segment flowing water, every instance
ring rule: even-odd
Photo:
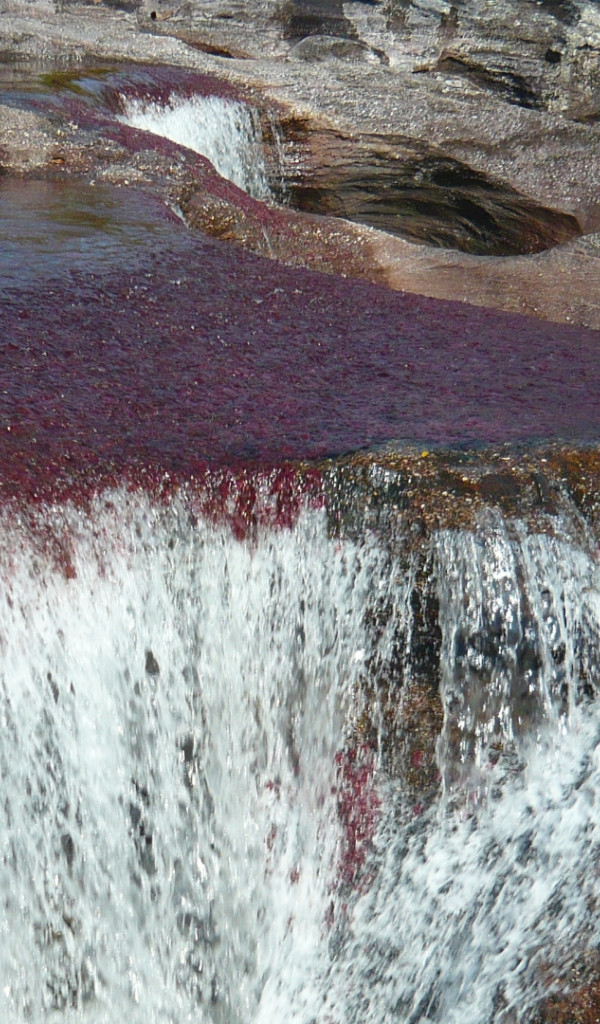
[[[229,526],[205,519],[192,492],[163,502],[117,490],[96,497],[85,511],[67,504],[26,511],[10,504],[3,512],[0,713],[1,1020],[173,1023],[270,1021],[364,1024],[465,1021],[479,1022],[526,1021],[550,982],[598,944],[600,919],[596,910],[600,717],[589,697],[597,683],[600,570],[588,541],[529,533],[524,526],[496,519],[475,533],[442,531],[426,543],[442,633],[438,680],[445,715],[436,755],[441,780],[431,800],[414,808],[403,764],[392,771],[382,737],[361,753],[359,720],[365,715],[365,684],[403,637],[404,683],[396,694],[398,713],[416,680],[410,652],[416,578],[402,523],[392,547],[368,530],[357,540],[331,535],[325,510],[306,507],[289,529],[263,528],[237,540]],[[373,629],[375,607],[386,608],[386,628]],[[363,769],[343,772],[349,751]]]
[[[375,843],[372,886],[355,902],[337,959],[331,966],[320,1019],[341,1021],[462,1022],[530,1021],[556,981],[595,954],[600,937],[597,907],[597,866],[599,850],[600,720],[597,707],[584,698],[598,686],[597,640],[600,609],[598,554],[554,537],[527,534],[522,525],[495,520],[475,532],[440,533],[433,542],[442,641],[440,680],[445,719],[436,754],[441,780],[439,796],[428,808],[415,807],[411,823],[402,825],[403,780],[383,784],[383,810]]]
[[[190,292],[159,291],[159,268],[147,269],[147,250],[162,244],[160,266],[170,275],[176,243],[191,262],[168,217],[150,221],[102,188],[82,204],[75,191],[35,184],[26,190],[27,209],[44,210],[43,228],[27,235],[29,219],[8,185],[1,190],[15,243],[0,269],[2,286],[17,312],[3,321],[11,338],[1,370],[11,437],[1,447],[4,484],[15,466],[0,515],[0,1021],[37,1024],[273,1024],[533,1024],[540,1000],[597,967],[600,921],[597,903],[600,769],[599,537],[569,504],[537,530],[491,511],[467,529],[423,532],[388,503],[378,520],[363,501],[345,533],[323,493],[268,512],[277,488],[260,476],[252,500],[266,504],[251,531],[240,526],[238,513],[249,501],[214,482],[215,507],[185,461],[178,469],[189,482],[159,498],[117,483],[125,442],[141,452],[140,417],[153,412],[149,389],[182,308],[197,322],[199,281]],[[172,416],[186,401],[177,373],[190,340],[186,333],[160,374],[170,413],[151,425],[164,464],[185,448],[203,454],[206,438],[191,442],[205,399],[216,408],[215,388],[197,392],[180,427]],[[15,484],[24,465],[48,484],[65,447],[83,478],[87,448],[110,466],[112,483],[58,502],[25,499]],[[116,367],[130,345],[131,367],[143,366],[144,403],[132,406],[115,448],[105,441],[106,412],[93,406],[111,359],[98,354],[109,338]],[[339,301],[353,327],[336,337],[335,395],[344,381],[339,355],[348,336],[381,367],[390,360],[369,334],[360,337],[347,293]],[[300,308],[294,322],[274,317],[278,353],[290,335],[287,369],[307,332]],[[231,263],[214,247],[210,271],[222,268],[215,315],[232,315]],[[428,305],[418,321],[415,301],[392,340],[395,353],[411,324],[423,353],[433,318]],[[120,294],[109,272],[121,260],[144,271],[144,302],[135,307],[136,279]],[[106,309],[128,301],[129,323],[101,328]],[[85,454],[72,451],[68,412],[81,385],[76,433]],[[264,265],[236,257],[247,290]],[[38,339],[60,375],[43,383]],[[374,375],[365,361],[352,392],[361,396]],[[59,263],[48,270],[48,239],[55,230]],[[34,270],[15,270],[17,255],[27,246]],[[381,388],[387,394],[416,394],[406,381]],[[381,336],[391,314],[383,303],[373,331]],[[208,348],[219,379],[228,380],[228,367]],[[311,327],[322,338],[326,319],[318,306]],[[246,331],[252,303],[243,294],[240,321]],[[255,375],[264,404],[265,369],[258,362]],[[59,391],[61,400],[46,419],[40,414]],[[76,323],[72,338],[54,309]],[[508,368],[505,350],[500,378],[506,393]],[[427,395],[438,386],[426,364]],[[437,359],[444,339],[432,324]],[[457,400],[437,387],[445,408]],[[185,239],[194,260],[204,252]],[[341,332],[339,307],[330,323]]]
[[[160,510],[144,499],[111,494],[98,501],[88,518],[74,509],[49,509],[46,521],[25,527],[17,513],[4,516],[2,631],[2,949],[3,1019],[43,1020],[53,1010],[95,1020],[185,1021],[190,1020],[242,1021],[252,1018],[271,966],[299,936],[312,955],[325,941],[323,910],[332,881],[337,837],[333,799],[335,754],[343,740],[345,709],[363,657],[363,606],[377,552],[338,546],[327,537],[321,514],[302,516],[294,530],[261,537],[253,544],[234,540],[230,531],[196,521],[193,510],[178,503]],[[40,541],[40,528],[53,530],[53,542]]]
[[[229,180],[254,197],[263,200],[271,197],[264,160],[258,121],[249,107],[232,99],[215,96],[193,96],[189,98],[172,94],[167,103],[142,97],[124,97],[122,120],[128,125],[160,135],[207,157],[221,176]]]

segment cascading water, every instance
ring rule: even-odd
[[[595,543],[576,545],[558,536],[529,534],[521,524],[507,524],[498,517],[473,532],[440,532],[433,543],[442,643],[440,683],[445,723],[436,749],[441,791],[429,806],[416,805],[408,817],[402,777],[381,784],[382,811],[371,864],[372,883],[354,904],[340,941],[340,950],[328,970],[319,1020],[447,1024],[539,1021],[539,1003],[553,991],[587,963],[596,967],[600,922],[597,912],[597,866],[600,850],[598,807],[600,788],[600,714],[588,698],[598,687],[597,641],[600,622],[600,574]]]
[[[593,443],[598,436],[597,334],[408,296],[264,262],[188,231],[143,191],[7,179],[2,187],[7,260],[2,261],[2,419],[0,465],[0,1021],[9,1024],[279,1024],[550,1024],[539,1008],[549,995],[600,977],[600,917],[597,896],[599,770],[600,592],[596,448],[558,459],[525,454],[506,474],[498,450],[448,452],[452,444],[505,444],[534,436]],[[235,145],[221,106],[212,131],[233,152],[231,177],[249,189],[257,163],[243,131]],[[131,168],[150,164],[151,141],[118,126],[119,145],[131,145]],[[311,473],[298,460],[328,458],[334,462]],[[171,93],[171,74],[150,88],[152,95]],[[492,511],[521,508],[528,523]],[[420,444],[449,446],[430,459]]]
[[[327,941],[323,915],[335,871],[335,753],[343,745],[345,708],[362,663],[364,605],[377,554],[328,540],[321,513],[302,514],[294,530],[261,536],[253,543],[235,540],[227,529],[209,526],[181,503],[159,510],[146,500],[114,493],[97,502],[88,518],[73,508],[50,510],[27,530],[17,512],[4,514],[2,636],[2,844],[3,900],[0,920],[3,1020],[45,1020],[53,1011],[61,1019],[165,1021],[245,1021],[252,1019],[273,964],[295,945],[295,971],[302,971],[296,934],[312,960]]]
[[[2,515],[0,763],[1,779],[0,1019],[10,1021],[166,1022],[344,1024],[530,1021],[541,997],[579,954],[585,960],[600,939],[595,890],[599,848],[600,720],[591,696],[598,682],[597,641],[600,619],[600,572],[592,538],[539,534],[498,517],[471,531],[438,531],[417,550],[402,522],[392,542],[369,528],[339,536],[323,509],[305,507],[290,528],[260,527],[245,537],[208,517],[191,492],[157,502],[141,492],[113,491],[98,496],[84,509],[68,504],[26,509],[8,505]],[[414,592],[421,584],[434,590],[439,604],[440,676],[424,682],[443,699],[444,721],[436,752],[439,780],[426,800],[415,805],[407,764],[392,755],[377,698],[367,698],[383,677],[401,724],[404,706],[425,680],[410,651],[416,626]],[[418,583],[423,557],[431,575]],[[402,663],[395,684],[391,661]]]
[[[197,95],[190,98],[172,95],[167,104],[141,97],[123,97],[123,113],[120,118],[126,124],[164,137],[207,157],[221,176],[231,181],[255,198],[263,200],[271,198],[260,135],[260,126],[249,107],[231,99]]]

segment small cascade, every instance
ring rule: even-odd
[[[600,711],[594,698],[600,683],[600,568],[594,531],[562,516],[543,532],[490,511],[471,528],[419,531],[398,511],[344,521],[324,502],[299,502],[285,521],[258,516],[251,531],[237,529],[235,494],[228,518],[191,487],[160,497],[117,487],[76,505],[5,506],[1,516],[0,833],[0,1018],[7,1021],[172,1024],[266,1024],[277,1019],[297,1024],[463,1024],[534,1024],[540,1003],[578,965],[591,963],[600,938],[596,874],[599,854]]]
[[[567,727],[583,697],[596,695],[600,681],[596,636],[600,613],[600,566],[594,544],[575,545],[567,535],[529,533],[521,523],[507,523],[500,517],[490,517],[487,528],[478,533],[446,532],[438,537],[436,554],[443,640],[441,684],[446,711],[445,738],[453,757],[443,759],[446,764],[479,771],[508,750],[515,754],[523,741],[536,743],[548,729],[559,732]],[[446,780],[452,788],[458,780]]]
[[[118,119],[131,126],[166,138],[206,157],[221,176],[231,181],[256,199],[265,200],[271,198],[258,120],[249,107],[235,100],[212,95],[196,95],[189,98],[172,94],[166,102],[135,96],[122,97],[123,112]]]

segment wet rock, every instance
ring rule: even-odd
[[[471,528],[485,510],[496,509],[502,516],[517,517],[533,529],[551,530],[572,505],[576,505],[595,530],[598,522],[600,475],[600,460],[595,446],[584,449],[559,446],[542,448],[513,448],[427,451],[415,450],[402,452],[390,449],[360,454],[337,460],[326,478],[333,528],[339,528],[350,535],[364,524],[367,509],[371,521],[380,527],[386,517],[404,516],[411,524],[411,537],[416,549],[420,548],[424,538],[434,530]]]
[[[368,879],[361,878],[373,841],[380,809],[380,800],[374,782],[375,761],[372,750],[363,746],[349,749],[337,755],[336,760],[338,774],[337,791],[338,814],[342,825],[344,837],[340,854],[339,881],[343,886],[357,888],[368,884]]]
[[[537,1010],[533,1015],[532,1024],[595,1024],[600,1015],[600,985],[598,956],[597,952],[590,951],[586,955],[577,957],[567,976],[562,978],[554,976],[550,970],[544,972],[545,987],[553,990],[552,994],[542,999]]]
[[[357,699],[354,740],[376,751],[386,774],[402,781],[399,816],[421,815],[439,793],[441,748],[446,792],[478,800],[486,788],[485,773],[479,778],[473,763],[496,764],[501,757],[508,771],[516,770],[504,727],[510,706],[512,739],[539,728],[548,709],[539,696],[549,685],[556,714],[568,714],[569,700],[584,701],[596,696],[600,682],[599,662],[593,651],[595,630],[583,608],[573,645],[567,653],[559,592],[527,590],[528,555],[520,540],[528,530],[588,550],[588,530],[596,531],[597,504],[588,505],[581,520],[572,499],[577,478],[591,495],[599,493],[598,453],[559,448],[519,453],[518,457],[485,453],[417,453],[399,459],[392,454],[339,460],[324,476],[331,527],[349,538],[371,529],[403,566],[401,578],[412,580],[408,593],[403,597],[400,584],[374,595],[366,615],[378,654],[367,663]],[[448,588],[456,595],[458,627],[448,648],[448,620],[442,632],[442,606],[448,611],[443,579],[453,572],[453,547],[438,549],[439,537],[473,530],[473,555]],[[499,567],[492,543],[489,563],[476,567],[475,551],[483,549],[495,532],[508,554],[495,588],[491,581]],[[566,673],[578,684],[568,687]]]
[[[588,984],[567,995],[558,995],[547,1000],[543,1008],[535,1019],[535,1024],[596,1024],[600,1015],[600,980]]]

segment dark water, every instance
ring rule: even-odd
[[[0,215],[2,223],[2,241],[0,251],[0,289],[38,286],[43,294],[44,283],[54,279],[67,280],[74,270],[86,274],[105,274],[121,268],[132,271],[140,259],[149,258],[157,245],[168,245],[172,225],[178,219],[148,197],[130,196],[117,188],[98,185],[84,188],[77,182],[55,182],[47,180],[21,182],[8,178],[0,179]]]
[[[326,456],[392,441],[432,445],[493,444],[541,439],[594,440],[600,431],[599,333],[395,292],[374,286],[282,266],[186,230],[173,213],[139,191],[5,180],[0,191],[0,345],[1,469],[4,490],[45,489],[58,475],[107,474],[148,467],[189,475],[202,464],[249,460],[267,463]]]

